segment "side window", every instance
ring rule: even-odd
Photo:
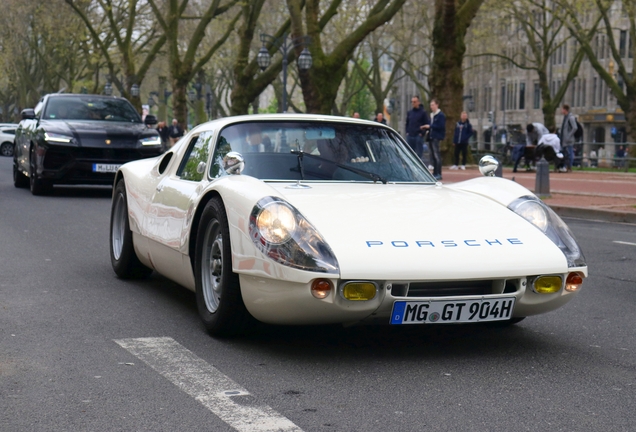
[[[40,115],[43,107],[43,100],[40,100],[34,109],[35,116],[40,119]]]
[[[202,180],[206,170],[203,164],[207,163],[211,141],[213,133],[211,132],[205,132],[197,137],[193,137],[190,142],[186,153],[177,172],[177,176],[184,180],[197,182]]]
[[[232,147],[226,138],[227,137],[221,136],[216,146],[211,164],[210,171],[210,178],[216,178],[224,175],[225,171],[223,167],[223,160],[225,156],[228,153],[232,151]]]

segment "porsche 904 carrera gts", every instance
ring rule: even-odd
[[[588,272],[583,252],[565,223],[537,197],[517,183],[493,176],[498,161],[488,156],[480,161],[481,177],[449,185],[438,182],[395,130],[378,123],[330,116],[282,114],[232,117],[208,122],[193,129],[163,156],[126,163],[116,173],[111,212],[110,243],[112,268],[120,278],[141,278],[155,271],[196,293],[197,309],[209,334],[228,335],[246,331],[255,320],[276,324],[383,323],[393,325],[470,323],[496,321],[507,325],[560,307],[577,295]]]

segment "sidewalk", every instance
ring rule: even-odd
[[[616,222],[636,223],[636,174],[621,172],[602,172],[574,171],[570,173],[560,173],[550,172],[550,197],[543,198],[545,202],[561,216]],[[442,168],[443,183],[453,183],[481,176],[479,169],[475,166],[467,166],[466,170],[451,170],[447,167]],[[511,168],[503,168],[503,177],[517,182],[534,192],[537,173],[521,171],[513,173]]]

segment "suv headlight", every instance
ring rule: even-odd
[[[568,267],[578,267],[586,265],[583,253],[574,236],[563,220],[548,206],[544,202],[533,196],[526,196],[518,198],[507,207],[522,217],[542,231],[564,254],[568,262]]]
[[[272,259],[281,264],[302,270],[335,274],[339,273],[339,267],[333,252],[317,230],[292,205],[277,197],[267,197],[260,200],[254,207],[251,213],[249,229],[251,239],[260,251]]]
[[[45,132],[44,137],[45,141],[49,142],[64,143],[68,143],[72,142],[74,138],[71,136],[49,132]]]
[[[145,137],[140,139],[139,142],[142,146],[151,146],[160,145],[162,144],[160,136],[151,136],[149,137]]]

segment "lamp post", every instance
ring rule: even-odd
[[[312,67],[313,60],[307,47],[311,41],[309,36],[302,36],[290,39],[289,34],[285,33],[279,38],[263,33],[259,36],[263,44],[257,56],[257,62],[260,68],[264,71],[271,63],[271,57],[268,50],[265,46],[268,42],[283,55],[283,90],[282,111],[287,112],[287,91],[286,87],[287,81],[287,70],[288,62],[287,57],[291,50],[301,46],[305,46],[297,60],[299,70],[307,70]]]
[[[504,139],[504,146],[507,142],[507,138],[506,119],[506,105],[507,101],[506,88],[506,82],[505,78],[500,80],[501,84],[501,86],[502,96],[501,94],[502,102],[503,124],[502,129],[503,127],[503,131],[502,131]]]

